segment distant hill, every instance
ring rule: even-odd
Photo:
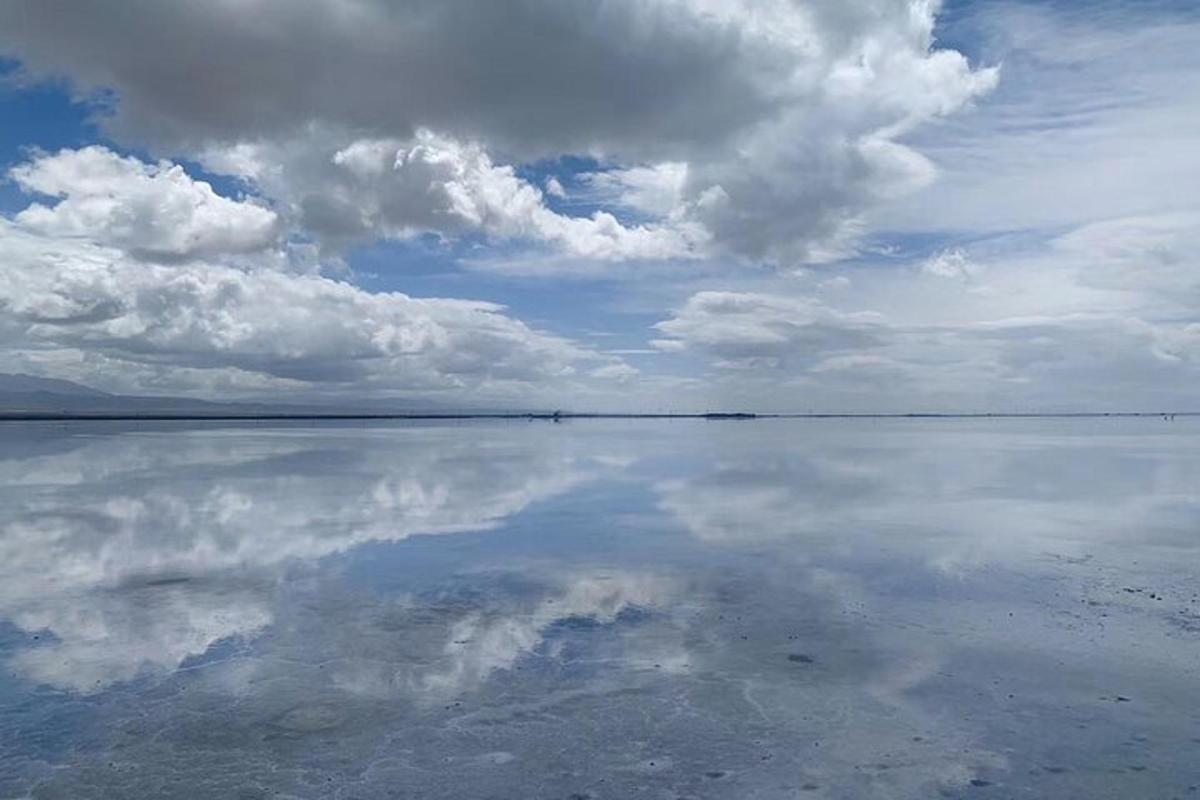
[[[0,374],[0,412],[9,416],[24,413],[47,414],[180,413],[198,413],[218,411],[227,405],[180,398],[123,396],[102,391],[70,381],[22,374]]]
[[[185,398],[111,394],[71,381],[20,374],[0,374],[0,417],[91,416],[126,415],[135,417],[160,415],[209,417],[218,416],[365,414],[459,414],[494,413],[494,411],[457,407],[453,409],[426,401],[368,398],[352,401],[324,402],[215,402]]]
[[[0,373],[0,397],[35,395],[59,395],[77,397],[107,398],[113,395],[83,385],[60,379],[46,378],[24,374],[8,374]]]

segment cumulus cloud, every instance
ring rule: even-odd
[[[99,148],[39,155],[10,173],[20,189],[40,197],[0,230],[11,269],[0,278],[0,332],[10,344],[0,361],[123,374],[144,385],[357,386],[416,391],[512,392],[606,382],[632,403],[638,387],[697,405],[767,395],[782,406],[863,407],[1078,407],[1073,381],[1109,386],[1104,403],[1156,404],[1194,374],[1197,229],[1188,176],[1194,172],[1194,18],[1109,8],[1104,14],[1012,4],[967,9],[939,20],[940,3],[903,0],[654,0],[614,0],[586,10],[541,0],[507,4],[309,0],[180,5],[134,0],[119,15],[95,2],[76,3],[70,15],[23,0],[0,8],[0,52],[17,60],[23,79],[57,78],[93,107],[112,140],[239,178],[249,198],[223,198],[167,161],[149,164]],[[521,323],[497,305],[364,292],[351,284],[359,244],[415,238],[441,242],[440,262],[530,282],[564,275],[629,279],[649,289],[603,310],[675,307],[654,326],[657,374]],[[1004,62],[1006,81],[940,42],[963,42],[984,64]],[[956,232],[929,238],[892,236],[932,228]],[[321,263],[349,266],[336,281],[322,275]],[[697,363],[710,389],[696,390]]]
[[[688,165],[684,162],[665,162],[657,164],[584,173],[578,177],[586,189],[585,197],[598,203],[619,206],[651,216],[668,217],[681,214],[688,177]]]
[[[99,145],[38,156],[11,169],[9,175],[24,192],[58,199],[52,206],[34,202],[14,218],[19,225],[48,237],[77,238],[122,249],[137,258],[180,259],[259,251],[276,244],[281,232],[276,213],[254,202],[233,200],[216,194],[208,183],[191,179],[179,165],[164,161],[152,164],[117,154]]]
[[[240,148],[241,163],[218,151],[208,153],[207,162],[219,167],[227,162],[268,193],[289,200],[298,225],[330,242],[371,240],[380,237],[403,239],[429,232],[445,237],[482,234],[495,240],[514,240],[548,246],[573,257],[601,260],[695,258],[707,235],[697,225],[624,225],[613,214],[598,210],[589,217],[571,217],[548,209],[542,189],[517,176],[512,166],[497,165],[480,145],[460,142],[424,129],[408,140],[358,139],[324,157],[324,146],[310,138],[281,147],[269,144]]]
[[[589,351],[565,339],[535,330],[506,314],[494,303],[451,299],[418,299],[399,292],[371,292],[304,268],[279,241],[276,214],[252,202],[229,200],[168,162],[149,164],[96,147],[39,156],[11,171],[26,190],[63,197],[53,208],[35,203],[9,220],[0,220],[0,323],[7,350],[90,353],[113,366],[199,373],[226,370],[294,387],[353,384],[365,389],[437,391],[473,389],[512,397],[535,385],[547,385],[576,375],[627,380],[632,373],[619,359]],[[370,167],[361,151],[349,151],[344,161],[360,172]],[[463,198],[464,213],[482,213]]]
[[[31,344],[93,350],[131,362],[168,363],[184,368],[226,367],[305,382],[361,382],[378,386],[416,389],[461,388],[489,382],[534,382],[573,375],[576,363],[609,362],[562,338],[541,333],[510,317],[496,304],[450,299],[416,299],[401,293],[370,293],[347,283],[316,275],[298,275],[270,269],[245,270],[214,263],[192,262],[185,265],[147,264],[111,248],[46,238],[7,222],[0,222],[0,257],[7,266],[0,278],[0,315]]]
[[[567,194],[560,181],[555,176],[549,176],[544,183],[546,194],[552,197],[559,198],[565,198]]]
[[[696,350],[716,358],[719,365],[726,367],[780,366],[785,363],[797,365],[811,362],[824,356],[879,344],[877,316],[869,313],[843,314],[807,299],[765,294],[706,291],[695,294],[669,319],[654,326],[667,337],[654,342],[659,348],[667,351]]]
[[[818,276],[808,285],[798,278],[754,292],[697,291],[655,328],[664,336],[655,342],[661,350],[696,355],[712,368],[709,395],[722,403],[768,410],[943,411],[982,410],[1024,411],[1181,409],[1200,401],[1192,387],[1200,372],[1194,305],[1200,285],[1195,276],[1200,233],[1194,213],[1174,213],[1096,222],[1037,242],[1003,243],[982,258],[964,248],[948,248],[909,265],[884,271],[871,264],[852,271],[855,279],[834,290]],[[1100,394],[1079,387],[1105,387]]]
[[[246,150],[259,149],[258,174],[274,201],[302,208],[301,219],[321,235],[403,236],[419,230],[454,236],[469,231],[536,242],[582,258],[670,259],[706,252],[784,263],[828,259],[851,251],[863,209],[929,182],[933,165],[898,138],[929,119],[953,113],[994,87],[996,70],[971,68],[961,54],[934,46],[936,3],[901,0],[729,2],[725,0],[619,0],[588,11],[542,0],[506,4],[417,2],[398,7],[376,0],[348,5],[330,0],[290,3],[268,0],[249,9],[231,4],[168,5],[137,1],[119,15],[87,2],[62,15],[38,3],[13,3],[0,10],[0,45],[34,75],[66,75],[79,92],[115,91],[114,113],[105,122],[115,135],[173,154],[210,152],[209,164],[247,174]],[[512,165],[565,155],[592,154],[614,171],[594,184],[620,187],[617,199],[650,215],[644,225],[626,226],[605,209],[579,219],[549,212],[536,187],[515,178]],[[387,170],[359,172],[325,196],[321,179],[336,152],[351,171],[358,156],[380,155],[379,142],[388,142]],[[312,152],[296,153],[296,141],[308,141]]]

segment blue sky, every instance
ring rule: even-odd
[[[210,7],[133,1],[118,12],[83,4],[12,3],[0,12],[0,171],[0,255],[7,265],[0,286],[0,370],[64,378],[111,390],[217,398],[303,397],[340,403],[394,397],[445,405],[636,410],[1099,410],[1198,407],[1200,156],[1193,144],[1200,129],[1200,15],[1186,3],[911,3],[906,0],[610,3],[601,12],[530,0],[502,17],[487,3],[257,2]]]

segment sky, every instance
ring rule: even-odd
[[[405,0],[128,0],[124,2],[10,0],[0,8],[0,371],[72,380],[114,393],[264,400],[606,411],[977,412],[1200,410],[1200,8],[1188,2],[909,0]]]

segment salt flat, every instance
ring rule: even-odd
[[[1187,797],[1200,778],[1200,420],[1125,419],[636,421],[238,424],[5,424],[0,435],[0,798],[664,798]]]

